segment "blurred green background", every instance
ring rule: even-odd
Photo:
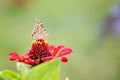
[[[18,54],[23,54],[27,52],[31,46],[31,42],[33,39],[31,36],[31,32],[33,28],[34,22],[35,19],[38,18],[42,21],[50,36],[48,40],[49,43],[52,44],[58,45],[63,44],[73,49],[73,54],[69,55],[69,62],[65,64],[66,63],[61,63],[61,80],[63,80],[67,76],[72,80],[120,80],[120,50],[119,52],[120,44],[120,39],[116,39],[112,37],[108,37],[104,39],[106,40],[101,40],[99,37],[100,32],[101,24],[104,19],[109,13],[110,8],[115,2],[115,0],[0,0],[0,70],[10,69],[16,71],[15,62],[13,62],[9,61],[9,52],[14,51],[20,53]],[[120,0],[117,1],[120,2]]]

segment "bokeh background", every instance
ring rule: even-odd
[[[14,51],[20,53],[18,54],[23,54],[27,52],[30,48],[31,42],[33,39],[31,36],[31,32],[33,28],[35,18],[36,19],[37,18],[41,19],[45,26],[50,36],[47,41],[51,44],[57,44],[55,45],[63,44],[73,49],[73,54],[68,56],[69,58],[69,62],[65,64],[66,63],[61,63],[61,80],[64,80],[67,75],[71,80],[120,80],[120,34],[119,36],[120,30],[120,13],[120,9],[119,4],[120,6],[120,0],[0,0],[0,71],[7,69],[10,69],[16,71],[16,62],[11,62],[8,58],[9,52]]]

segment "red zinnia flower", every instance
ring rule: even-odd
[[[48,36],[46,32],[45,33],[45,29],[43,25],[40,21],[41,20],[36,20],[35,22],[35,26],[32,33],[32,37],[36,39],[36,40],[32,42],[32,45],[30,49],[27,53],[22,56],[18,55],[16,52],[12,52],[8,55],[10,55],[10,60],[17,60],[19,62],[23,62],[27,64],[29,64],[33,66],[43,63],[43,62],[52,60],[57,58],[61,58],[62,63],[63,62],[67,62],[68,60],[65,56],[71,53],[72,51],[72,49],[70,48],[66,48],[62,45],[59,46],[49,45],[46,40],[42,39]]]
[[[39,39],[34,41],[33,40],[32,45],[30,49],[27,53],[22,56],[19,55],[15,52],[11,52],[10,55],[10,60],[17,60],[19,62],[23,62],[27,64],[34,65],[36,65],[44,62],[47,61],[58,58],[62,58],[61,59],[62,62],[66,62],[69,60],[64,56],[70,54],[72,51],[72,49],[68,48],[66,48],[63,46],[62,45],[54,47],[56,46],[52,45],[49,45],[46,40],[40,39]]]

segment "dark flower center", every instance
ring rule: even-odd
[[[39,62],[39,64],[43,62],[41,59],[42,58],[46,57],[51,56],[51,54],[49,50],[49,46],[45,40],[41,39],[37,40],[36,40],[32,42],[32,45],[30,51],[26,54],[30,56],[29,57],[33,60],[38,60]]]

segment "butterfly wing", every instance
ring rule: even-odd
[[[48,38],[49,35],[47,33],[45,28],[44,27],[43,23],[41,23],[39,19],[36,19],[34,23],[34,27],[32,31],[32,37],[35,39],[44,39]]]

